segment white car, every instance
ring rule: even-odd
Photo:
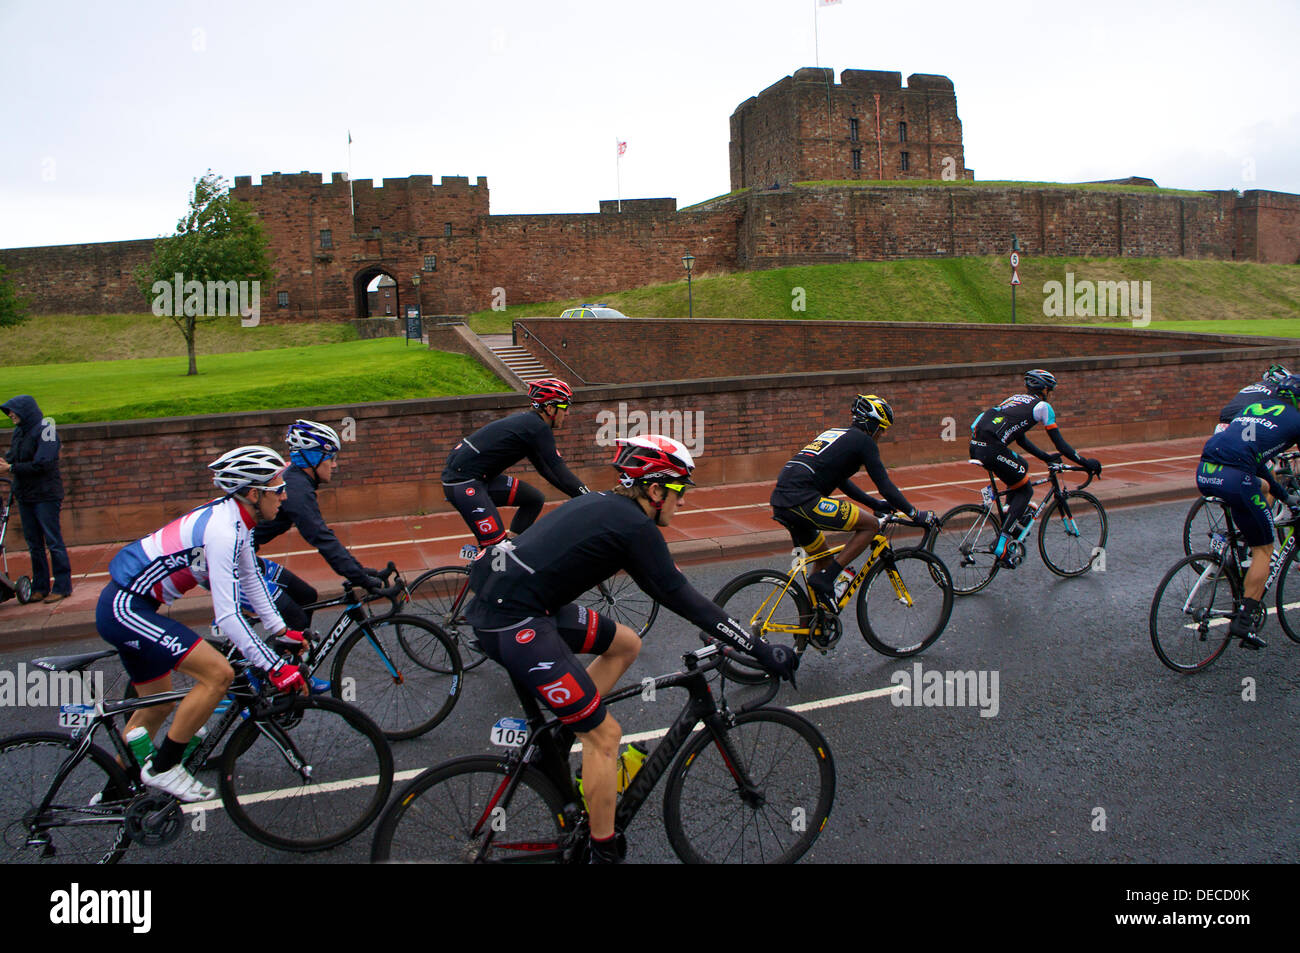
[[[617,310],[604,305],[585,304],[579,307],[566,310],[561,314],[561,319],[576,318],[611,318],[622,319],[628,317]]]

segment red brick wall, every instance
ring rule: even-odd
[[[150,302],[135,284],[134,271],[152,258],[154,239],[135,241],[0,249],[0,261],[21,293],[30,299],[30,311],[37,314],[64,313],[141,313],[149,310]]]
[[[621,321],[534,318],[514,322],[515,341],[560,377],[573,372],[585,383],[630,383],[638,381],[743,376],[780,366],[784,372],[806,374],[859,367],[863,349],[870,353],[874,367],[938,365],[998,360],[1040,365],[1049,358],[1219,349],[1257,346],[1258,338],[1151,332],[1140,330],[1015,325],[968,325],[931,323],[632,319]]]
[[[1242,230],[1240,257],[1266,262],[1288,264],[1300,263],[1300,196],[1287,193],[1253,190],[1245,193],[1240,202],[1245,226]]]
[[[448,451],[460,437],[491,420],[526,407],[521,395],[502,394],[458,398],[61,427],[65,534],[70,544],[129,539],[145,534],[212,495],[205,465],[227,449],[250,442],[281,446],[285,426],[300,414],[331,423],[349,436],[343,417],[355,420],[355,441],[346,443],[336,481],[319,494],[328,521],[445,510],[438,476]],[[558,444],[568,463],[590,486],[609,486],[610,442],[637,411],[699,415],[702,425],[689,435],[702,440],[699,479],[709,483],[769,481],[788,457],[820,429],[845,422],[852,395],[868,388],[888,398],[898,418],[882,447],[888,465],[964,458],[969,423],[979,411],[1019,389],[1024,360],[845,370],[586,388],[579,390]],[[1061,382],[1055,401],[1066,437],[1080,450],[1107,443],[1209,434],[1219,406],[1271,361],[1300,362],[1300,345],[1264,340],[1221,349],[1140,355],[1108,354],[1035,361],[1056,373]],[[1059,354],[1069,350],[1068,340],[1058,338],[1048,350]],[[643,346],[633,338],[620,352],[626,354]],[[640,322],[606,322],[633,331]],[[772,368],[771,359],[749,370]]]

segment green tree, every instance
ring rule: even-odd
[[[0,264],[0,327],[15,326],[25,321],[28,317],[27,312],[30,302],[18,294],[11,281],[6,275],[4,267]]]
[[[197,180],[186,216],[179,220],[174,236],[158,239],[151,261],[136,272],[137,285],[150,301],[154,314],[170,316],[186,340],[189,363],[187,375],[197,375],[195,340],[198,326],[225,315],[240,314],[245,326],[255,326],[260,319],[260,287],[275,279],[268,239],[250,205],[233,200],[225,180],[210,170]]]

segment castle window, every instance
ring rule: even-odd
[[[849,122],[850,128],[850,140],[855,142],[859,141],[859,120],[856,118],[850,118]]]
[[[903,121],[898,122],[899,142],[902,143],[907,143],[907,124]]]
[[[900,171],[909,171],[909,153],[905,151],[900,153]]]
[[[446,222],[444,228],[444,237],[448,238],[452,237],[452,223]]]
[[[852,169],[858,172],[861,168],[861,150],[855,149],[851,151],[852,165]]]
[[[423,271],[430,272],[436,271],[437,260],[436,255],[425,255],[423,262]]]
[[[279,291],[277,294],[277,306],[283,308],[288,307],[289,301],[289,296],[287,291]]]
[[[320,245],[321,249],[333,249],[332,238],[332,231],[328,229],[320,230]]]
[[[379,238],[381,234],[381,230],[380,226],[371,226],[371,238]]]

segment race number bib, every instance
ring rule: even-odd
[[[508,717],[503,717],[492,726],[490,737],[493,744],[505,747],[521,747],[528,738],[527,723],[524,719]]]

